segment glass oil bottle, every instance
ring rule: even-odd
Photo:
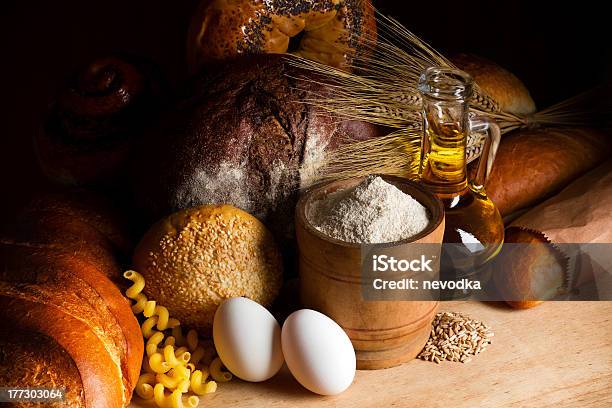
[[[491,147],[498,144],[500,136],[499,128],[490,119],[470,116],[468,104],[473,91],[473,83],[470,75],[455,69],[431,67],[424,71],[420,78],[418,86],[423,102],[423,135],[419,173],[421,183],[443,201],[445,208],[445,223],[443,273],[455,279],[474,275],[500,251],[504,238],[503,222],[499,212],[492,201],[486,195],[484,184],[495,153]],[[482,136],[483,146],[474,177],[468,178],[466,155],[467,136],[476,134]]]

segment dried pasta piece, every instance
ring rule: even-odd
[[[168,345],[163,348],[163,353],[165,361],[171,368],[175,367],[179,365],[184,365],[188,363],[191,357],[190,352],[184,352],[178,359],[174,352],[174,346]]]
[[[181,379],[176,388],[179,391],[184,394],[185,393],[189,392],[190,382],[189,378],[185,379]]]
[[[208,378],[208,373],[205,373],[200,370],[197,370],[192,373],[191,378],[191,390],[195,393],[199,395],[204,395],[210,393],[214,393],[217,387],[217,383],[214,381],[210,381],[206,382],[207,376]]]
[[[199,402],[199,398],[196,396],[189,396],[187,399],[187,407],[190,408],[195,408],[198,406]]]
[[[209,371],[212,378],[217,382],[229,382],[232,378],[232,374],[227,371],[223,371],[223,365],[219,357],[216,357],[212,362],[209,367]]]
[[[185,345],[186,341],[183,335],[181,327],[178,324],[176,327],[172,328],[172,335],[176,340],[176,345],[181,346]]]
[[[170,397],[166,397],[165,392],[165,388],[163,384],[159,383],[157,383],[154,387],[154,400],[157,406],[161,408],[171,408],[175,405],[170,401]]]
[[[205,355],[205,350],[202,346],[198,346],[193,352],[191,356],[190,362],[197,365],[202,359]]]
[[[167,324],[167,328],[172,329],[178,326],[180,326],[180,322],[178,319],[174,318],[169,318]]]
[[[162,331],[168,328],[169,314],[168,310],[166,307],[160,306],[156,306],[155,309],[154,314],[158,316],[157,329],[161,331]]]
[[[173,375],[181,379],[189,379],[191,375],[191,371],[185,366],[181,365],[175,367],[172,371],[173,371]]]
[[[164,360],[164,356],[160,353],[155,353],[149,357],[149,365],[153,372],[158,373],[166,373],[173,367]]]
[[[161,383],[157,383],[154,388],[154,400],[158,407],[163,408],[183,408],[184,406],[182,400],[182,394],[180,390],[175,390],[168,396],[165,395],[165,388]],[[199,400],[196,396],[190,396],[187,400],[185,405],[189,408],[194,408],[198,406]]]
[[[134,298],[135,302],[131,307],[133,313],[136,315],[143,312],[144,310],[145,305],[148,300],[145,294],[143,293],[139,293]]]
[[[155,353],[159,352],[158,346],[163,340],[164,336],[163,332],[154,332],[149,338],[146,344],[145,350],[147,355],[150,356]]]
[[[137,272],[132,270],[127,270],[129,271],[124,272],[123,276],[128,279],[134,282],[133,285],[128,288],[125,293],[128,298],[132,299],[136,299],[137,295],[143,291],[145,285],[145,281],[143,276]]]
[[[141,327],[143,335],[146,339],[150,338],[154,333],[153,327],[157,324],[158,317],[157,316],[153,316],[148,318],[148,319],[144,321]]]
[[[152,300],[148,300],[144,305],[143,314],[146,317],[150,317],[154,316],[156,307],[156,301]]]
[[[155,376],[156,381],[161,384],[166,388],[170,390],[173,390],[177,388],[180,382],[181,382],[185,379],[172,374],[172,369],[168,374],[160,373]]]
[[[153,392],[153,388],[156,379],[154,374],[150,373],[141,374],[137,381],[135,389],[136,393],[142,398],[146,400],[152,399],[154,397]]]
[[[198,345],[198,336],[197,331],[196,331],[192,329],[188,332],[186,340],[190,351],[194,351]]]
[[[189,349],[185,346],[183,346],[176,349],[175,350],[175,356],[180,359],[183,353],[189,352]]]

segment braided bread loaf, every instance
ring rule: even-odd
[[[129,156],[132,143],[139,136],[160,107],[163,93],[163,81],[157,67],[153,63],[139,58],[123,56],[114,56],[94,60],[78,72],[60,89],[41,130],[34,138],[34,145],[40,166],[46,176],[55,181],[69,185],[101,184],[119,176]]]
[[[129,302],[111,280],[120,277],[121,268],[117,256],[122,254],[126,256],[130,246],[115,220],[95,196],[80,192],[66,196],[56,195],[40,199],[24,210],[13,228],[9,228],[0,239],[0,318],[4,323],[0,329],[0,383],[4,386],[31,386],[65,388],[65,406],[111,408],[127,406],[139,374],[143,352],[143,342],[138,323],[130,309]]]

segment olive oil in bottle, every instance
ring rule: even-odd
[[[420,175],[421,183],[443,201],[445,208],[445,229],[444,242],[457,245],[444,245],[449,250],[447,258],[458,275],[468,275],[475,272],[500,252],[504,237],[503,221],[496,207],[486,195],[484,185],[492,138],[499,138],[499,127],[487,119],[470,118],[468,104],[472,91],[472,79],[465,73],[454,69],[438,68],[429,68],[422,75],[419,82],[419,89],[423,102],[423,137],[421,150]],[[475,177],[468,181],[466,154],[467,135],[471,132],[488,133]]]

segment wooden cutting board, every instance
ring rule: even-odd
[[[353,385],[344,393],[335,397],[321,397],[307,391],[294,381],[285,367],[274,379],[264,383],[248,383],[237,380],[220,385],[217,392],[201,398],[200,407],[248,408],[305,407],[546,407],[612,407],[612,302],[549,302],[533,309],[513,310],[500,303],[442,302],[440,310],[463,312],[488,324],[495,334],[493,342],[485,352],[476,356],[467,364],[444,362],[440,364],[415,360],[398,367],[375,371],[358,371]],[[136,397],[130,408],[155,406]]]

